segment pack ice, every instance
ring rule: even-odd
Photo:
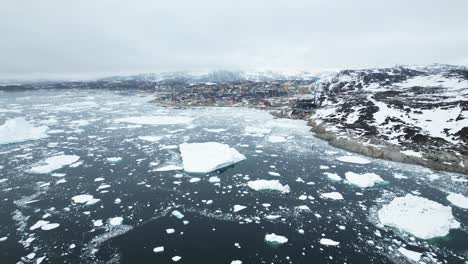
[[[47,158],[39,163],[38,166],[33,167],[30,169],[30,173],[39,174],[45,174],[59,169],[65,166],[72,164],[76,162],[80,159],[80,157],[76,155],[59,155]]]
[[[182,158],[184,171],[191,173],[208,173],[231,165],[246,159],[246,157],[233,148],[232,148],[225,144],[214,142],[207,142],[203,143],[184,143],[179,146]]]
[[[407,194],[406,196],[394,198],[388,205],[384,205],[378,212],[379,219],[382,224],[402,230],[422,239],[428,239],[436,237],[442,237],[447,235],[451,229],[455,229],[460,227],[460,223],[453,216],[451,207],[442,205],[438,203],[422,197]]]
[[[19,117],[7,120],[6,120],[4,124],[0,126],[0,144],[6,144],[13,143],[22,142],[30,140],[35,140],[47,137],[46,131],[48,130],[48,126],[40,126],[36,127],[34,126],[22,117]]]

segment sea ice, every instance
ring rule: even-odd
[[[121,217],[114,217],[109,220],[110,225],[115,226],[121,225],[123,222],[123,218]]]
[[[167,166],[160,167],[155,170],[156,171],[160,172],[169,171],[179,170],[183,169],[182,167],[175,165],[165,165]]]
[[[436,237],[442,237],[447,235],[451,229],[455,229],[460,227],[460,223],[453,217],[451,207],[442,205],[438,203],[422,197],[407,194],[406,196],[394,198],[389,204],[385,205],[378,211],[378,215],[380,222],[384,225],[400,229],[422,239],[428,239]]]
[[[323,193],[319,196],[326,199],[340,200],[343,200],[344,199],[342,195],[340,193],[336,192],[331,192],[329,193]]]
[[[173,258],[172,256],[172,260],[175,262],[179,261],[181,258],[180,256],[174,256]]]
[[[272,172],[268,172],[269,175],[277,177],[281,176],[278,172],[274,172],[270,171]]]
[[[349,156],[343,156],[336,158],[338,160],[343,162],[359,164],[367,164],[371,163],[371,161],[365,158],[357,156],[347,155]]]
[[[339,175],[335,173],[325,172],[324,171],[324,175],[325,175],[330,179],[334,181],[341,181],[342,179]]]
[[[403,255],[409,259],[415,261],[415,262],[419,262],[422,255],[422,253],[417,252],[406,249],[402,247],[398,248],[398,250],[402,255]]]
[[[85,194],[80,194],[82,195],[77,195],[72,197],[73,202],[77,204],[82,204],[91,205],[96,203],[100,201],[100,199],[97,199],[92,196],[93,195]]]
[[[36,166],[31,168],[29,172],[35,174],[45,174],[59,169],[65,166],[72,164],[76,162],[80,159],[80,157],[76,155],[56,155],[58,156],[49,157],[42,161]]]
[[[468,209],[468,197],[465,196],[461,194],[455,193],[451,193],[446,197],[449,202],[456,206],[464,209]]]
[[[241,205],[234,205],[233,210],[234,214],[236,212],[238,212],[248,207]]]
[[[268,190],[278,191],[282,193],[289,193],[291,188],[287,185],[283,185],[278,181],[280,180],[255,180],[253,181],[249,181],[247,184],[250,188],[257,191]]]
[[[238,260],[234,260],[230,262],[232,263],[230,264],[242,264],[242,261]]]
[[[193,120],[193,118],[185,116],[139,116],[137,117],[131,117],[115,119],[114,122],[128,123],[144,125],[172,125],[183,124],[187,125],[191,123]]]
[[[180,212],[176,210],[173,210],[171,214],[175,217],[179,219],[185,218],[184,217],[184,215]]]
[[[268,137],[268,141],[272,143],[280,143],[285,142],[288,140],[285,137],[276,135],[272,135]]]
[[[322,238],[321,240],[320,238],[320,244],[328,246],[335,246],[339,245],[339,242],[335,241],[331,239],[326,238]]]
[[[204,143],[184,143],[180,145],[180,149],[183,162],[184,171],[191,173],[208,173],[231,165],[247,158],[244,155],[240,154],[237,150],[228,146],[228,145],[215,142],[208,142]]]
[[[171,229],[166,229],[166,233],[168,234],[172,234],[175,233],[175,229],[169,228]]]
[[[219,183],[220,182],[220,178],[216,176],[213,176],[209,178],[209,182],[212,183]]]
[[[385,181],[378,175],[374,173],[366,173],[360,174],[351,172],[347,172],[346,171],[345,176],[349,184],[355,185],[362,188],[371,187],[378,183],[381,183]]]
[[[107,160],[107,161],[111,163],[116,163],[122,160],[122,158],[120,157],[110,157],[105,159]]]
[[[160,136],[139,136],[138,139],[151,142],[155,142],[159,141],[164,137]]]
[[[34,126],[22,117],[15,118],[6,120],[4,124],[0,126],[0,144],[7,144],[11,143],[24,142],[24,141],[41,139],[47,137],[46,131],[49,129],[45,126],[40,126],[36,127]]]
[[[272,233],[270,234],[266,234],[265,236],[265,240],[266,242],[274,245],[278,245],[283,244],[288,242],[288,239],[286,237],[279,235],[274,234],[276,233]]]
[[[60,226],[60,224],[56,223],[48,223],[46,224],[41,226],[41,229],[46,231],[54,229]]]
[[[164,246],[158,246],[160,247],[155,247],[153,250],[154,253],[160,253],[164,251]]]

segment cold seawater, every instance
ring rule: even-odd
[[[360,156],[332,147],[312,135],[304,121],[273,118],[268,112],[243,108],[171,108],[150,103],[150,94],[86,90],[82,91],[37,91],[0,93],[0,220],[0,263],[297,263],[415,263],[465,263],[468,256],[468,210],[464,208],[463,196],[452,204],[447,198],[450,192],[468,196],[468,179],[461,175],[433,171],[417,166],[394,163]],[[447,236],[424,239],[398,228],[381,225],[378,211],[398,197],[404,197],[409,194],[437,202],[452,219],[448,219],[436,214],[436,218],[408,224],[414,229],[427,224],[431,232],[434,219],[440,224],[438,231],[450,230]],[[194,174],[184,173],[179,144],[216,142],[225,144],[243,154],[246,159],[215,172]],[[443,223],[450,220],[452,229]],[[422,212],[428,208],[413,208]]]

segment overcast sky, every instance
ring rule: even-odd
[[[235,0],[231,1],[213,0],[166,0],[79,0],[75,1],[59,0],[1,0],[0,11],[0,78],[23,76],[84,76],[186,70],[194,71],[214,69],[238,69],[243,70],[260,69],[313,71],[323,69],[356,68],[412,64],[446,63],[468,65],[468,0],[394,0],[390,1],[368,0],[345,0],[341,1],[321,0]]]

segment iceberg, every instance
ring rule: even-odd
[[[246,157],[233,148],[232,148],[225,144],[214,142],[208,142],[204,143],[184,143],[179,146],[182,158],[184,171],[191,173],[208,173],[231,165],[246,159]]]
[[[416,196],[409,194],[405,195],[407,196],[394,198],[389,204],[383,206],[378,212],[378,218],[383,225],[396,228],[422,239],[428,239],[436,237],[442,237],[447,235],[451,229],[455,229],[460,227],[460,223],[456,220],[452,214],[452,208],[422,197]]]
[[[38,166],[32,167],[29,172],[35,174],[46,174],[59,169],[65,166],[72,164],[76,162],[80,159],[80,157],[76,155],[58,155],[56,156],[50,157],[40,162]]]
[[[346,172],[345,175],[346,179],[350,184],[363,188],[371,187],[378,183],[382,183],[385,182],[380,176],[374,173],[367,173],[359,174],[351,172]]]
[[[0,144],[8,144],[40,139],[47,137],[46,133],[49,127],[45,126],[40,126],[36,127],[34,126],[22,117],[18,117],[12,119],[6,120],[4,124],[0,126]]]
[[[248,187],[254,190],[258,191],[267,190],[278,191],[282,193],[289,193],[291,188],[287,185],[283,185],[278,181],[280,180],[253,180],[255,181],[250,181],[247,183]]]
[[[326,238],[322,238],[321,240],[320,238],[320,244],[328,246],[338,246],[339,244],[340,243],[331,239]]]

